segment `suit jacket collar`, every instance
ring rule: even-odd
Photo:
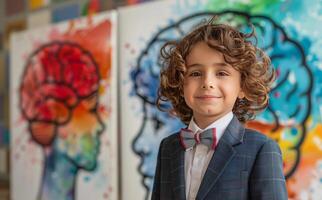
[[[229,145],[233,146],[238,144],[242,142],[243,142],[244,134],[245,130],[244,126],[240,123],[236,116],[234,116],[224,133],[223,137],[222,137],[224,141],[228,143]]]

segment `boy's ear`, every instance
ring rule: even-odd
[[[244,98],[245,96],[244,92],[242,91],[240,91],[238,97],[240,99]]]

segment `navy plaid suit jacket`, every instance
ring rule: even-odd
[[[235,116],[230,123],[219,141],[202,181],[196,199],[199,200],[246,200],[250,199],[255,200],[288,200],[285,179],[283,173],[282,157],[280,149],[277,143],[263,134],[250,129],[245,129]],[[186,200],[184,165],[184,149],[180,146],[179,135],[178,133],[163,139],[160,145],[152,194],[152,200]]]

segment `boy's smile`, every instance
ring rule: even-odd
[[[186,59],[187,70],[185,74],[184,89],[184,96],[186,104],[193,110],[193,118],[200,128],[205,128],[214,121],[225,115],[233,109],[235,102],[237,98],[243,98],[244,94],[241,89],[240,83],[241,79],[241,74],[225,61],[222,53],[211,48],[204,42],[198,42],[192,49]]]
[[[198,98],[196,99],[208,101],[209,100],[213,100],[221,98],[221,96],[217,95],[219,96],[213,95],[203,94],[205,95],[201,95],[195,97]]]

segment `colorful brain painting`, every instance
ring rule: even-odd
[[[77,44],[68,42],[53,42],[42,46],[35,51],[28,59],[22,79],[20,90],[20,102],[21,110],[25,119],[29,121],[29,129],[34,140],[42,145],[49,145],[54,137],[57,126],[67,123],[71,116],[72,109],[78,104],[79,100],[90,96],[97,93],[99,85],[99,74],[97,65],[92,57],[90,53]]]

